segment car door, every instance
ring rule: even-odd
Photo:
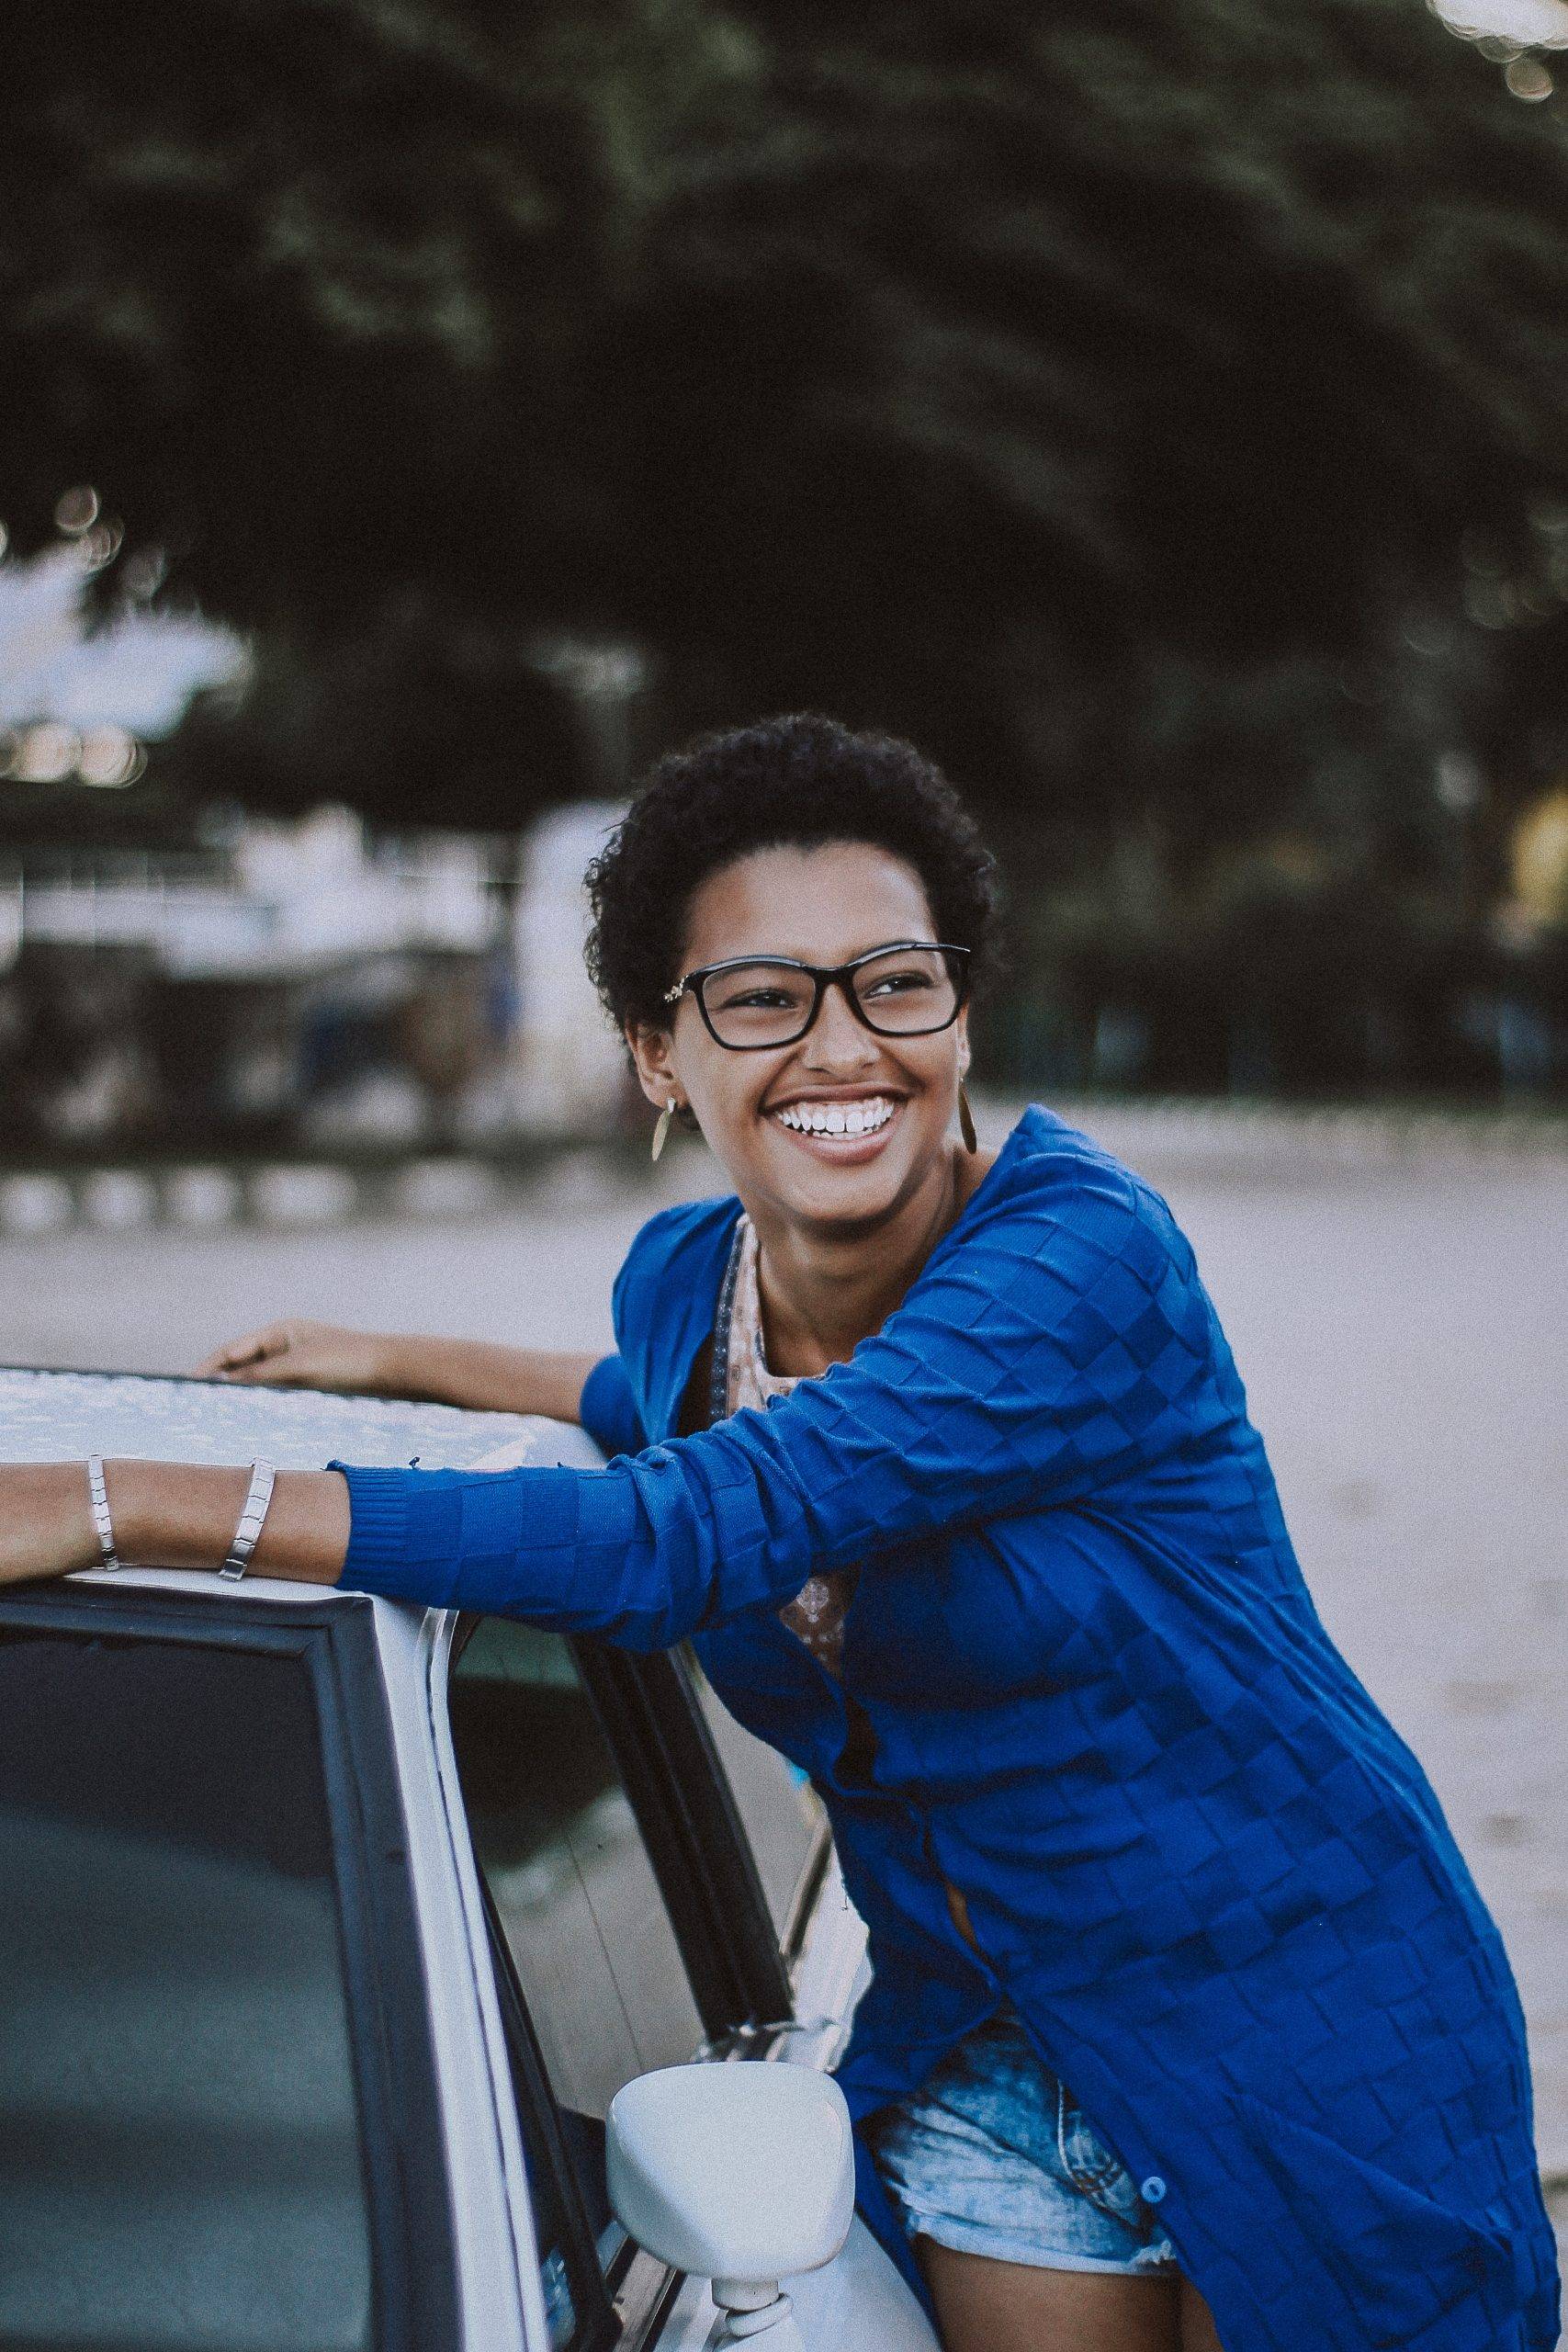
[[[551,2352],[594,2352],[616,2329],[628,2352],[657,2344],[665,2352],[705,2342],[716,2317],[704,2281],[684,2281],[628,2242],[610,2211],[604,2183],[604,2118],[613,2095],[637,2074],[698,2057],[712,2061],[796,2056],[821,2064],[836,2054],[864,1941],[833,1877],[826,1823],[816,1797],[780,1759],[734,1725],[681,1654],[647,1659],[504,1620],[482,1619],[459,1628],[445,1684],[452,1749],[487,1909],[534,2195]],[[814,2316],[808,2345],[891,2352],[933,2343],[921,2312],[884,2255],[858,2222],[843,2256],[805,2291]],[[795,2016],[798,1984],[838,1989],[839,2014]]]
[[[423,1975],[371,1603],[336,1595],[312,1604],[164,1590],[130,1579],[58,1586],[0,1602],[0,2344],[14,2352],[403,2352],[458,2341],[447,2193]]]

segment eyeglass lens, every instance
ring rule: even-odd
[[[719,1042],[737,1046],[779,1045],[795,1041],[810,1023],[815,986],[808,973],[787,965],[758,960],[710,974],[703,983],[703,1007]],[[861,964],[851,979],[858,1005],[869,1026],[886,1035],[919,1035],[945,1027],[955,1015],[959,989],[948,960],[937,948],[893,948]]]

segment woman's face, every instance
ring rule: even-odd
[[[709,1035],[693,991],[682,996],[669,1031],[640,1031],[631,1037],[644,1092],[661,1110],[672,1095],[690,1107],[748,1208],[829,1227],[879,1223],[913,1198],[942,1166],[958,1084],[968,1061],[965,1012],[946,1030],[918,1036],[884,1036],[865,1027],[835,986],[826,990],[816,1022],[802,1040],[775,1049],[728,1051]],[[912,866],[879,846],[847,842],[761,850],[710,876],[693,896],[679,974],[738,956],[780,956],[833,967],[884,945],[938,937],[923,886]],[[803,1131],[811,1105],[861,1112],[866,1131],[829,1135]]]

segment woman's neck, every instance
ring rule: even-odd
[[[996,1155],[961,1153],[954,1146],[933,1166],[929,1180],[874,1230],[840,1236],[806,1228],[770,1216],[766,1210],[752,1215],[759,1237],[759,1283],[768,1363],[773,1372],[812,1375],[849,1358],[857,1343],[886,1322],[987,1170]]]

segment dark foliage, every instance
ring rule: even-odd
[[[1338,661],[1380,666],[1411,603],[1459,620],[1462,548],[1482,534],[1506,572],[1527,564],[1532,503],[1568,492],[1568,170],[1555,107],[1527,108],[1412,0],[1315,0],[1292,12],[1222,0],[1083,0],[1043,14],[989,1],[842,11],[772,0],[506,10],[478,0],[212,0],[200,10],[63,0],[11,28],[0,255],[7,317],[6,501],[24,545],[77,478],[179,557],[176,582],[260,634],[274,691],[234,768],[261,797],[288,797],[286,771],[408,819],[429,803],[431,712],[439,713],[451,816],[495,814],[497,761],[512,761],[519,798],[557,797],[583,780],[560,714],[529,686],[529,641],[541,626],[633,635],[662,663],[656,735],[807,703],[912,734],[982,795],[1113,831],[1153,797],[1220,828],[1189,714],[1244,685],[1276,748],[1290,741],[1301,662],[1318,666],[1314,732],[1335,732]],[[1279,821],[1280,760],[1264,759],[1239,787],[1256,824]]]
[[[1318,1046],[1283,1048],[1341,937],[1338,1068],[1416,1069],[1418,1009],[1506,995],[1482,933],[1513,810],[1568,763],[1568,153],[1562,99],[1529,107],[1416,0],[1070,0],[1045,11],[998,0],[609,0],[520,9],[488,0],[57,1],[8,28],[0,219],[7,399],[0,481],[18,545],[41,543],[60,489],[80,480],[173,558],[172,587],[255,632],[258,686],[239,721],[211,718],[155,755],[141,790],[150,815],[214,789],[278,807],[336,795],[389,820],[509,825],[606,775],[538,645],[553,634],[635,642],[652,659],[637,752],[771,709],[813,707],[919,742],[982,807],[1016,879],[1025,964],[1054,977],[1032,1034],[1077,1022],[1077,1069],[1100,1066],[1085,1037],[1109,1007],[1142,1023],[1144,1069],[1319,1069]],[[1473,808],[1434,787],[1456,758],[1484,782]]]

